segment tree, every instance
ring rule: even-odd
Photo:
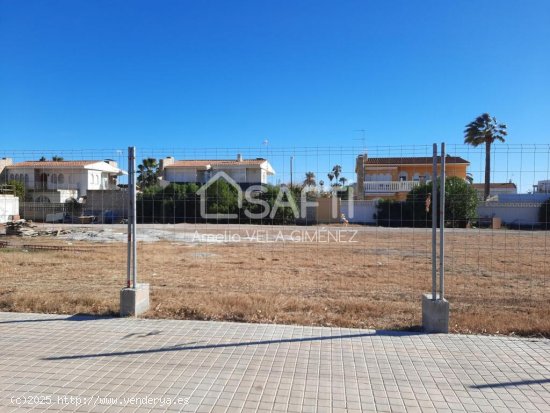
[[[339,180],[339,182],[343,185],[341,186],[345,186],[346,182],[347,184],[348,179],[344,177],[341,177]]]
[[[339,165],[335,165],[332,170],[332,174],[333,174],[335,179],[338,180],[339,175],[340,176],[342,169],[343,168]]]
[[[332,186],[332,182],[334,178],[334,174],[331,172],[330,171],[327,175],[328,178],[330,182],[331,187]]]
[[[314,172],[306,172],[305,177],[306,175],[306,177],[303,183],[305,187],[306,186],[315,186],[316,184],[315,176]]]
[[[137,210],[138,222],[144,223],[155,222],[169,223],[190,222],[197,222],[201,220],[200,213],[200,198],[196,193],[199,187],[196,183],[179,184],[171,183],[165,188],[158,186],[147,187],[138,193]]]
[[[465,227],[470,221],[476,217],[477,213],[478,196],[476,190],[466,181],[458,177],[448,177],[445,181],[445,217],[446,221],[450,221],[451,227]]]
[[[321,193],[323,193],[324,189],[325,182],[322,180],[320,180],[319,183],[321,189]]]
[[[46,157],[42,156],[39,160],[41,162],[45,162],[47,160]]]
[[[431,227],[431,217],[433,202],[428,203],[427,201],[432,191],[432,182],[419,184],[407,194],[407,198],[405,202],[401,202],[389,201],[379,202],[377,209],[377,218],[380,225],[398,226]],[[452,227],[466,227],[468,223],[476,217],[478,199],[476,190],[463,179],[456,177],[448,177],[445,181],[445,222]],[[439,220],[439,211],[437,211],[437,216]],[[441,207],[438,202],[438,209]],[[439,179],[437,184],[439,187]]]
[[[157,184],[158,172],[158,164],[156,158],[147,158],[142,160],[142,164],[138,165],[138,173],[137,182],[141,190],[142,189],[148,187],[154,186]]]
[[[498,122],[495,117],[491,117],[488,113],[484,113],[467,125],[463,135],[465,135],[464,142],[476,147],[485,143],[485,175],[484,200],[488,199],[490,192],[490,166],[491,160],[490,156],[491,152],[491,145],[496,141],[504,142],[507,135],[507,129],[506,125]]]
[[[9,180],[6,185],[13,190],[13,195],[17,196],[22,203],[25,199],[25,187],[23,183],[21,181],[17,180]],[[7,186],[3,185],[1,186],[5,187]]]
[[[52,161],[63,161],[64,159],[63,157],[55,155],[55,156],[52,157]]]
[[[206,191],[206,205],[208,213],[215,214],[233,214],[238,212],[238,190],[224,179],[218,179],[210,184]]]

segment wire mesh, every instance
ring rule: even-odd
[[[321,147],[277,147],[267,144],[260,147],[192,148],[137,148],[138,180],[138,280],[151,283],[152,308],[147,316],[384,328],[413,328],[420,324],[420,296],[431,289],[431,204],[428,196],[432,179],[432,145]],[[118,290],[125,286],[126,263],[127,177],[128,165],[126,148],[115,149],[15,151],[0,151],[0,219],[7,235],[1,237],[0,309],[18,311],[118,313]],[[550,196],[550,145],[493,145],[491,156],[491,194],[484,200],[485,148],[447,144],[446,172],[445,241],[446,296],[451,303],[451,330],[463,332],[515,332],[519,334],[549,334],[548,237],[545,202]],[[5,224],[15,218],[25,219],[27,223]],[[17,210],[10,209],[14,198],[20,201]]]

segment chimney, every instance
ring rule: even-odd
[[[4,183],[3,182],[8,179],[1,179],[2,178],[4,173],[8,171],[4,169],[13,164],[13,162],[11,158],[7,158],[5,157],[0,159],[0,179],[0,183]]]
[[[241,154],[237,154],[237,161],[239,162],[243,162],[243,158]]]
[[[160,175],[163,175],[163,171],[166,166],[174,164],[175,160],[174,157],[167,157],[165,158],[160,160],[159,163],[159,171]]]
[[[367,158],[367,153],[359,155],[356,160],[356,166],[355,170],[357,175],[357,195],[358,199],[364,199],[365,197],[364,189],[365,173],[365,169]]]

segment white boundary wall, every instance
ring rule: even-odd
[[[479,205],[477,209],[479,218],[490,218],[497,217],[501,219],[503,224],[530,225],[537,225],[539,222],[538,214],[542,203],[536,202],[527,203],[523,202],[518,202],[514,203],[508,202],[487,202]]]
[[[347,218],[350,223],[375,224],[377,219],[373,218],[377,211],[377,201],[367,200],[353,200],[353,215],[350,207],[348,201],[344,200],[341,203],[341,211]]]
[[[19,215],[19,198],[13,195],[0,195],[0,223],[5,223],[12,219],[13,215]]]
[[[477,209],[479,218],[491,218],[496,217],[501,218],[503,224],[532,225],[537,225],[539,221],[538,213],[542,202],[486,202],[479,205]],[[341,212],[345,214],[350,223],[372,224],[376,224],[376,220],[374,217],[377,212],[377,201],[367,200],[353,200],[353,213],[352,215],[347,201],[341,201]]]

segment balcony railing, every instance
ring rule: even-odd
[[[77,184],[64,184],[66,183],[61,184],[57,183],[58,184],[47,182],[35,182],[34,187],[35,190],[75,190],[79,189],[79,185]]]
[[[421,183],[420,181],[364,181],[364,187],[365,193],[386,193],[407,192],[411,191],[413,188]]]

